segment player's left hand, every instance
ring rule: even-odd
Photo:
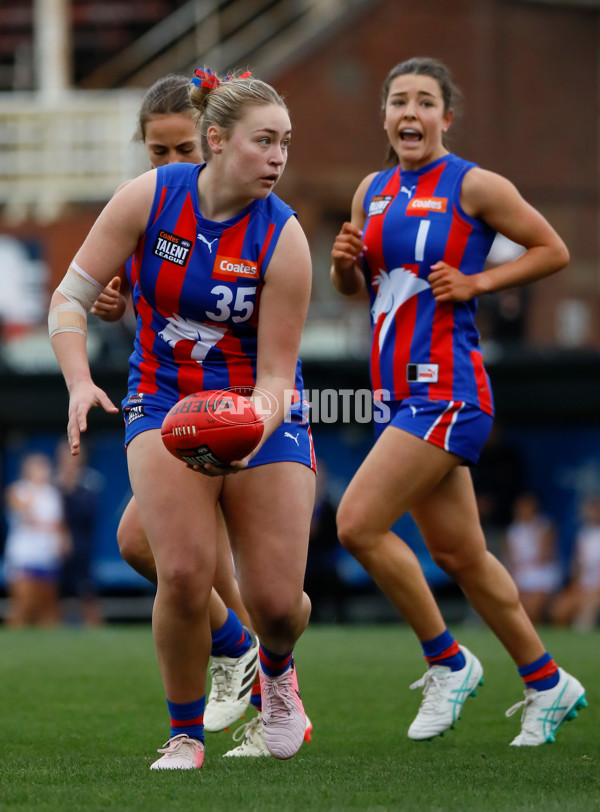
[[[473,283],[473,277],[465,275],[455,268],[442,261],[440,261],[431,266],[432,273],[429,274],[428,281],[431,286],[432,292],[437,302],[460,302],[467,301],[473,298],[476,294]]]

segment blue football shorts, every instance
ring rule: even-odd
[[[287,461],[298,462],[307,466],[316,472],[316,460],[310,424],[304,420],[291,419],[284,422],[276,429],[249,463],[248,468],[271,463]],[[172,404],[168,405],[148,395],[133,395],[122,400],[122,406],[125,423],[125,447],[139,434],[152,429],[160,429],[164,419]]]
[[[374,418],[376,438],[389,426],[394,426],[423,439],[473,464],[477,462],[492,428],[493,417],[474,406],[461,401],[432,400],[421,397],[411,397],[399,401],[375,402]]]

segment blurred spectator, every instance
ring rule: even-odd
[[[46,284],[49,270],[45,264],[32,256],[33,246],[28,246],[12,236],[0,235],[0,262],[2,269],[2,297],[0,297],[0,321],[2,338],[6,341],[20,337],[31,329],[45,322],[47,307],[47,297]]]
[[[538,624],[546,620],[550,600],[559,588],[561,583],[561,570],[556,547],[556,529],[554,523],[541,512],[537,498],[532,493],[524,493],[515,500],[513,512],[513,519],[506,530],[504,560],[517,585],[523,606],[534,624]]]
[[[59,578],[62,561],[68,549],[69,541],[64,521],[64,513],[60,493],[52,482],[52,462],[45,454],[33,453],[24,458],[19,479],[7,487],[6,496],[8,519],[8,531],[4,557],[5,577],[9,599],[9,605],[6,624],[13,627],[36,625],[50,626],[60,622],[59,602]]]
[[[75,599],[78,605],[78,612],[81,620],[85,625],[94,626],[101,625],[103,620],[92,571],[94,538],[103,487],[103,477],[99,472],[86,466],[86,456],[83,447],[77,456],[71,455],[68,442],[64,441],[60,443],[57,449],[57,474],[56,481],[62,497],[66,524],[71,537],[71,552],[64,562],[61,581],[61,592],[63,597]]]
[[[573,562],[570,580],[565,588],[557,597],[551,611],[551,620],[559,626],[572,625],[577,629],[587,631],[593,629],[597,622],[600,609],[600,498],[593,496],[584,500],[581,506],[581,525],[576,535],[573,554]]]

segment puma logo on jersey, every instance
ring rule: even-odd
[[[401,187],[400,194],[405,193],[410,201],[411,198],[416,188],[416,186],[414,185],[410,187],[402,186]]]
[[[434,363],[407,363],[406,381],[410,383],[416,382],[425,383],[437,383],[439,378],[439,365]]]
[[[220,238],[216,238],[210,241],[209,241],[205,238],[203,234],[199,233],[197,235],[197,239],[206,244],[208,248],[210,253],[212,254],[212,244],[218,240]]]
[[[299,431],[295,436],[289,432],[286,431],[284,434],[284,437],[287,437],[293,440],[299,448],[299,442],[298,438],[299,436]]]

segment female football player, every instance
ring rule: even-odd
[[[49,319],[52,342],[70,393],[68,435],[73,453],[77,452],[89,409],[97,405],[112,413],[118,410],[92,380],[85,345],[86,315],[96,298],[130,256],[135,255],[137,332],[130,364],[129,389],[123,403],[130,482],[156,565],[158,582],[153,618],[154,639],[171,719],[171,736],[152,769],[186,769],[202,767],[206,668],[211,648],[208,607],[217,558],[217,505],[220,501],[237,564],[242,597],[260,641],[260,667],[265,741],[271,754],[281,759],[293,756],[304,740],[305,720],[292,657],[293,647],[308,623],[310,603],[302,588],[314,494],[314,453],[296,394],[303,386],[298,377],[298,348],[310,296],[311,264],[306,238],[291,209],[272,193],[285,167],[292,128],[285,103],[270,86],[248,75],[221,80],[208,69],[196,71],[192,103],[197,107],[204,164],[177,163],[161,167],[129,182],[104,208],[52,298]],[[270,394],[274,407],[266,418],[262,442],[250,456],[226,466],[205,466],[199,474],[171,456],[161,443],[160,426],[167,411],[184,395],[201,390],[230,387]],[[285,443],[285,421],[294,420],[299,443]],[[252,269],[242,277],[228,269],[242,264]]]
[[[477,296],[541,279],[564,268],[569,258],[566,246],[544,217],[524,200],[510,181],[450,153],[443,140],[452,123],[456,92],[446,67],[432,58],[416,58],[396,65],[385,79],[382,96],[383,124],[390,146],[391,168],[365,176],[353,197],[351,221],[344,224],[333,246],[332,282],[341,293],[351,295],[367,288],[370,298],[372,325],[371,376],[375,399],[384,404],[389,421],[377,423],[378,440],[352,480],[340,504],[337,519],[340,539],[410,624],[420,642],[429,667],[423,678],[410,687],[423,687],[423,702],[408,732],[410,739],[430,739],[454,725],[466,698],[474,693],[483,673],[479,660],[456,640],[448,630],[414,553],[390,528],[407,511],[412,515],[435,562],[458,582],[470,602],[513,657],[526,686],[523,707],[522,730],[511,744],[535,746],[552,739],[558,726],[586,701],[582,684],[554,664],[520,602],[517,589],[506,569],[488,552],[478,515],[469,466],[476,462],[493,423],[492,396],[474,324]],[[526,248],[518,258],[484,271],[484,263],[497,231]]]

